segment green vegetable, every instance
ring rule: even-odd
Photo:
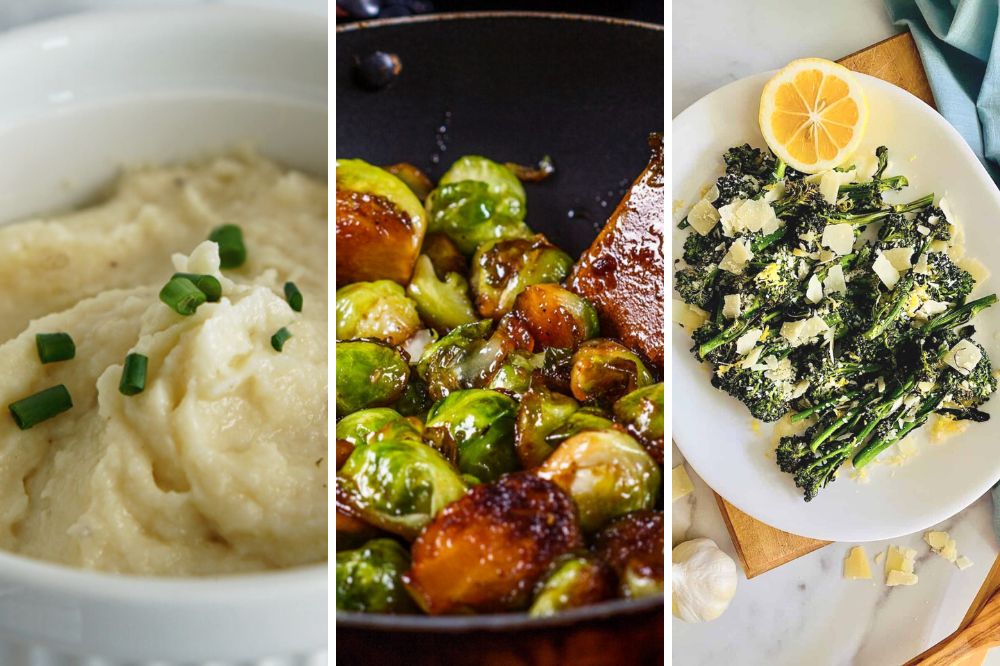
[[[146,383],[148,361],[148,357],[142,354],[136,353],[129,353],[126,357],[119,385],[119,390],[123,395],[132,396],[140,393],[144,390]]]
[[[516,450],[521,463],[525,469],[532,469],[542,464],[553,452],[558,442],[550,442],[549,435],[561,427],[579,408],[578,403],[570,397],[560,393],[550,391],[542,384],[535,384],[522,398],[518,409],[516,433]]]
[[[190,316],[207,300],[206,295],[192,282],[186,278],[178,277],[172,277],[161,290],[159,294],[160,300],[174,311],[183,316]]]
[[[516,470],[519,466],[514,444],[514,427],[517,404],[513,399],[496,391],[480,389],[457,390],[433,405],[427,417],[424,437],[434,440],[452,440],[457,450],[457,463],[460,472],[472,475],[484,482],[493,482],[503,474]]]
[[[336,426],[336,439],[348,441],[356,447],[365,444],[371,436],[387,424],[403,419],[402,415],[392,408],[382,407],[359,410],[341,419]]]
[[[68,410],[73,406],[72,399],[65,385],[59,384],[9,404],[8,408],[16,424],[21,430],[25,430]]]
[[[468,294],[468,283],[459,273],[449,272],[444,280],[439,280],[429,257],[421,254],[416,263],[414,273],[406,291],[414,303],[421,319],[442,334],[458,326],[476,321],[477,318]]]
[[[338,552],[336,558],[336,606],[338,610],[383,613],[405,613],[414,612],[418,609],[405,588],[402,577],[410,565],[409,552],[395,540],[382,538],[372,540],[355,550]]]
[[[530,389],[534,372],[539,369],[540,356],[532,356],[522,352],[513,352],[505,358],[503,363],[489,381],[487,388],[503,391],[519,399]]]
[[[238,226],[233,224],[224,224],[213,229],[208,240],[218,243],[221,269],[226,269],[238,268],[245,263],[247,254],[243,239],[242,229]]]
[[[303,302],[303,297],[300,291],[293,281],[285,282],[283,289],[286,300],[294,312],[302,312]]]
[[[591,555],[572,555],[559,560],[541,584],[528,612],[531,617],[544,617],[553,615],[566,610],[595,603],[613,597],[615,593],[614,576],[607,565]]]
[[[486,243],[480,246],[473,255],[470,282],[475,297],[477,308],[481,316],[497,318],[511,311],[518,295],[530,285],[561,282],[567,278],[574,262],[566,253],[552,245],[541,234],[530,238],[522,238]]]
[[[338,416],[343,417],[362,409],[391,405],[403,394],[410,373],[408,363],[395,348],[379,343],[364,341],[336,342],[336,404]]]
[[[661,449],[664,438],[664,387],[663,383],[657,383],[636,390],[625,395],[614,404],[613,410],[616,419],[625,426],[630,433],[642,442],[648,445],[660,442]]]
[[[441,399],[453,391],[464,388],[478,388],[483,379],[483,375],[496,360],[496,356],[492,356],[487,344],[492,322],[488,320],[457,326],[446,335],[426,347],[417,365],[419,375],[427,384],[429,394],[435,399]],[[497,350],[496,355],[503,354],[502,350]]]
[[[403,287],[391,280],[379,280],[371,282],[358,282],[341,287],[336,293],[336,334],[338,339],[373,338],[397,345],[401,344],[422,327],[415,303],[407,297]]]
[[[218,279],[211,275],[186,273],[175,273],[171,278],[183,278],[188,280],[198,288],[205,296],[207,302],[217,302],[221,299],[222,289],[221,284]]]
[[[272,335],[270,342],[273,349],[278,352],[282,352],[284,345],[292,336],[286,327],[282,327]]]
[[[595,339],[583,343],[573,356],[571,375],[571,389],[575,398],[581,401],[604,402],[613,402],[625,394],[653,383],[653,376],[639,357],[623,345],[610,339]]]
[[[505,166],[480,156],[464,156],[455,161],[439,182],[441,186],[468,181],[484,182],[488,187],[490,195],[496,198],[501,204],[503,212],[524,219],[526,211],[526,195],[522,184],[513,172]]]
[[[44,364],[74,359],[76,350],[74,341],[68,333],[60,332],[58,333],[40,333],[35,335],[37,352],[40,361]]]
[[[414,227],[423,227],[426,216],[423,206],[418,198],[406,184],[396,176],[378,167],[357,159],[336,159],[336,185],[337,189],[380,197],[390,202],[407,215]]]

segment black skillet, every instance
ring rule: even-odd
[[[588,247],[627,188],[648,162],[648,134],[664,129],[664,31],[658,26],[611,19],[568,15],[491,13],[442,15],[361,23],[337,28],[336,106],[337,110],[336,155],[342,158],[360,158],[379,165],[410,161],[437,180],[453,160],[465,154],[480,154],[495,160],[530,164],[549,154],[555,165],[555,175],[541,183],[527,185],[528,224],[576,257]],[[340,664],[565,664],[662,663],[663,607],[661,598],[637,602],[611,601],[538,622],[520,614],[457,617],[379,616],[338,612],[336,657]],[[374,93],[357,85],[354,61],[375,51],[393,52],[401,61],[402,70],[388,87]]]

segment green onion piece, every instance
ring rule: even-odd
[[[286,327],[281,327],[271,338],[271,345],[276,351],[281,352],[285,343],[292,335]]]
[[[238,268],[246,261],[246,250],[244,245],[242,231],[238,225],[226,224],[213,229],[208,239],[215,242],[219,245],[220,266],[225,269],[232,268]]]
[[[180,315],[188,316],[194,313],[200,305],[206,302],[206,295],[189,279],[181,277],[173,277],[161,290],[159,296],[160,300]]]
[[[284,284],[284,293],[287,301],[292,309],[297,312],[301,312],[303,304],[303,297],[300,291],[294,283],[289,281]]]
[[[62,332],[57,333],[44,333],[36,334],[36,345],[39,358],[42,364],[68,360],[74,358],[76,349],[74,342],[68,333]]]
[[[205,296],[208,302],[217,302],[221,299],[222,288],[218,279],[213,276],[204,274],[180,273],[175,273],[171,279],[184,278],[192,282]]]
[[[17,426],[23,431],[39,423],[68,410],[73,406],[71,397],[65,385],[60,384],[49,388],[10,404],[8,408]]]
[[[127,396],[132,396],[142,392],[145,388],[148,360],[147,356],[137,353],[130,353],[126,357],[119,386],[120,393]]]

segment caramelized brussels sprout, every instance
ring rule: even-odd
[[[549,443],[547,438],[549,434],[564,424],[579,407],[577,402],[568,396],[550,391],[543,385],[536,382],[522,398],[518,411],[515,432],[515,439],[517,455],[523,467],[529,469],[540,466],[555,449],[555,445]]]
[[[421,253],[429,257],[438,278],[444,280],[449,273],[457,273],[463,276],[468,275],[468,259],[463,255],[454,242],[444,233],[429,233],[425,237]]]
[[[405,359],[395,348],[375,342],[361,341],[336,342],[336,401],[337,415],[341,418],[362,409],[391,405],[403,394],[409,375],[409,367]]]
[[[635,390],[653,384],[653,377],[640,358],[620,343],[607,339],[595,339],[583,343],[573,356],[570,383],[572,393],[577,400],[584,401],[610,403]]]
[[[536,370],[536,358],[528,354],[515,351],[508,355],[504,362],[490,380],[487,388],[503,391],[520,399],[529,389],[531,385],[533,374]]]
[[[427,384],[420,377],[415,366],[411,364],[409,381],[400,399],[392,407],[403,416],[423,418],[434,402],[428,392]]]
[[[339,470],[354,450],[355,446],[352,442],[338,438],[336,440],[336,469]]]
[[[424,172],[412,164],[403,162],[384,167],[385,170],[400,179],[421,201],[425,200],[427,196],[434,187],[433,183]]]
[[[468,284],[465,278],[454,272],[448,274],[444,280],[439,280],[430,259],[425,255],[421,255],[417,261],[411,282],[407,288],[407,292],[415,304],[421,319],[439,332],[443,334],[455,327],[476,321],[477,318],[468,293]]]
[[[360,410],[343,418],[336,426],[336,437],[338,441],[346,441],[355,447],[365,444],[370,436],[379,430],[388,423],[403,419],[402,415],[393,409],[385,407]]]
[[[336,239],[338,250],[336,254],[336,272],[338,285],[356,282],[389,279],[404,285],[409,280],[426,231],[427,217],[419,199],[400,179],[384,170],[357,159],[338,159],[336,165]]]
[[[596,603],[616,596],[616,576],[609,566],[592,556],[584,554],[565,556],[558,560],[540,585],[528,614],[533,617],[545,617],[570,609]]]
[[[373,526],[364,521],[359,512],[350,503],[347,496],[338,484],[336,488],[336,550],[345,550],[357,547],[378,535],[379,531]],[[338,462],[338,469],[342,466],[343,462]]]
[[[402,583],[402,574],[410,567],[410,559],[406,549],[393,539],[383,538],[370,541],[358,549],[338,552],[336,556],[336,607],[340,610],[385,613],[406,613],[416,611],[416,606]]]
[[[664,408],[664,384],[658,383],[635,390],[619,399],[614,405],[613,410],[616,418],[646,449],[661,467],[664,460],[664,428],[663,424]]]
[[[428,414],[424,435],[427,440],[453,439],[457,452],[457,465],[461,473],[470,474],[483,481],[492,482],[502,475],[519,468],[514,446],[514,426],[517,403],[511,398],[496,391],[481,389],[468,389],[453,392],[433,406]]]
[[[422,327],[417,306],[406,294],[403,287],[390,280],[379,280],[372,282],[358,282],[339,288],[336,292],[336,335],[338,339],[372,338],[382,340],[392,345],[400,345]]]
[[[553,245],[542,235],[536,235],[529,238],[519,238],[482,244],[476,251],[472,259],[470,281],[480,315],[484,317],[497,318],[511,311],[517,296],[527,287],[535,284],[560,282],[568,276],[573,264],[572,259],[564,252]]]
[[[456,470],[436,451],[422,441],[420,431],[407,418],[388,423],[370,437],[366,446],[357,447],[337,474],[338,493],[343,492],[347,502],[368,523],[408,539],[414,538],[427,523],[444,507],[464,495],[466,487]]]
[[[594,537],[594,553],[618,572],[621,595],[632,598],[662,595],[664,590],[664,516],[662,512],[652,511],[637,511],[617,518]]]
[[[565,348],[548,347],[544,352],[544,361],[542,366],[541,373],[546,385],[552,390],[567,394],[571,394],[570,383],[574,350]]]
[[[505,475],[494,483],[474,486],[464,497],[445,508],[423,531],[412,547],[413,566],[404,576],[405,584],[422,609],[431,614],[521,610],[529,605],[533,588],[557,557],[580,548],[583,542],[572,501],[559,487],[549,481],[527,473]]]
[[[574,349],[581,343],[600,334],[598,315],[594,307],[584,299],[557,284],[531,284],[515,298],[514,311],[525,323],[538,345],[543,348],[553,347]]]
[[[526,212],[526,196],[523,186],[514,173],[507,167],[481,156],[470,155],[459,158],[442,177],[439,184],[443,186],[455,183],[470,181],[480,182],[486,184],[490,193],[500,204],[500,209],[505,213],[524,219]]]
[[[597,531],[613,518],[639,509],[649,509],[655,506],[659,496],[661,477],[660,469],[648,454],[631,436],[614,429],[583,431],[562,442],[535,473],[539,476],[553,481],[572,496],[579,510],[581,527],[588,532]]]

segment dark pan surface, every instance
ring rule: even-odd
[[[548,153],[554,160],[557,174],[540,184],[527,184],[528,224],[575,257],[585,251],[633,179],[643,170],[648,158],[647,134],[663,130],[664,32],[659,26],[591,17],[532,14],[459,14],[394,21],[376,21],[339,28],[336,37],[337,157],[360,158],[379,165],[408,161],[423,169],[435,180],[462,154],[480,154],[498,161],[535,162]],[[388,88],[373,93],[359,88],[352,79],[353,58],[377,50],[398,54],[403,72]]]

